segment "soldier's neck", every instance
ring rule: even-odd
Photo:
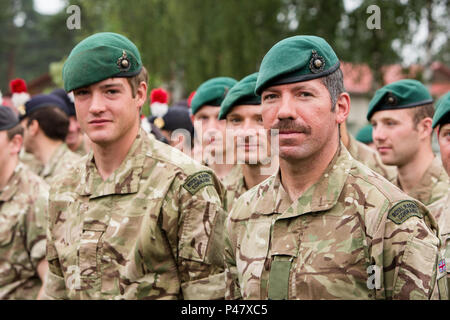
[[[15,169],[18,164],[18,157],[17,155],[9,158],[8,159],[5,164],[3,164],[1,169],[0,172],[0,193],[8,183],[13,174]]]
[[[319,180],[336,154],[338,147],[335,143],[330,147],[325,148],[306,158],[294,160],[295,159],[284,159],[280,158],[280,163],[281,183],[292,201],[296,201],[305,191]]]
[[[263,181],[275,173],[278,169],[278,158],[274,157],[271,162],[265,165],[261,164],[252,165],[246,164],[242,164],[242,168],[244,179],[247,190],[250,189]]]
[[[50,139],[44,136],[40,136],[42,137],[36,141],[36,143],[37,147],[35,148],[34,149],[33,153],[38,160],[45,166],[50,160],[54,154],[57,149],[63,144],[63,141]]]
[[[220,164],[212,163],[207,165],[210,167],[215,173],[218,178],[221,179],[228,175],[234,166],[234,164]]]
[[[130,130],[129,134],[123,136],[118,140],[112,143],[101,145],[94,143],[91,144],[94,155],[95,164],[99,174],[104,182],[105,182],[112,173],[117,169],[118,169],[126,157],[132,146],[137,137],[139,126],[136,130]]]
[[[416,188],[421,181],[425,173],[433,161],[435,156],[432,151],[430,146],[429,150],[425,150],[415,153],[416,156],[412,158],[409,162],[401,166],[397,166],[398,172],[398,181],[402,190],[407,193]]]

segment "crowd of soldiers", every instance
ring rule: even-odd
[[[403,79],[377,89],[368,106],[368,125],[354,138],[345,127],[352,100],[344,87],[339,58],[324,39],[314,36],[293,36],[276,43],[263,58],[258,71],[239,80],[219,76],[203,82],[184,104],[167,107],[167,92],[161,89],[151,91],[151,117],[142,116],[142,108],[148,98],[149,75],[137,48],[127,37],[104,31],[85,38],[73,48],[63,67],[64,88],[30,97],[22,106],[0,106],[0,299],[349,299],[401,299],[448,300],[449,275],[446,265],[450,258],[450,91],[435,103],[427,88],[417,80]],[[434,154],[431,145],[435,133],[440,147],[440,157]]]

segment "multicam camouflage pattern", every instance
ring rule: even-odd
[[[49,192],[47,184],[39,177],[32,172],[23,164],[19,163],[5,188],[0,191],[0,299],[35,299],[42,284],[37,272],[37,266],[40,261],[45,258],[45,227]]]
[[[396,166],[390,166],[384,165],[378,153],[374,150],[368,146],[355,139],[350,133],[349,136],[348,151],[353,158],[359,161],[371,169],[380,174],[384,177],[389,180],[393,179],[397,174],[397,170]]]
[[[445,271],[447,276],[447,280],[448,288],[450,288],[450,192],[446,197],[442,198],[428,206],[428,208],[438,223],[440,231],[441,240],[443,244],[442,255],[445,259]]]
[[[45,165],[39,175],[50,185],[57,175],[65,174],[69,169],[80,161],[81,157],[70,150],[65,143],[62,143],[54,152],[48,163]]]
[[[22,148],[19,154],[19,160],[28,167],[31,171],[37,175],[41,175],[40,174],[44,166],[43,165],[33,154],[29,153],[26,152],[24,148]]]
[[[47,256],[50,271],[48,275],[45,291],[47,298],[62,299],[215,299],[224,297],[223,235],[223,222],[226,214],[221,205],[225,192],[222,185],[210,169],[200,165],[178,150],[158,141],[141,129],[122,165],[104,182],[96,170],[92,152],[83,158],[82,162],[65,175],[58,178],[52,187],[49,205],[49,226],[47,234]]]
[[[240,197],[227,217],[225,227],[225,251],[226,299],[419,299],[440,298],[436,279],[439,242],[436,222],[424,205],[407,196],[381,176],[354,160],[342,144],[340,149],[322,177],[293,203],[280,182],[279,172],[248,191]],[[399,224],[394,223],[391,217],[403,213],[405,221]],[[408,205],[420,217],[414,216],[407,209]],[[442,292],[442,298],[447,298],[446,292]],[[404,208],[398,212],[399,206]]]
[[[435,157],[431,164],[422,177],[418,185],[414,189],[409,191],[408,195],[420,201],[425,205],[429,205],[442,198],[446,197],[450,189],[450,185],[449,178],[445,170],[439,157]],[[401,189],[400,183],[398,179],[398,174],[390,180],[390,181]]]
[[[225,176],[222,182],[226,190],[226,205],[224,206],[228,212],[232,209],[234,203],[241,195],[247,191],[247,188],[245,183],[242,169],[242,165],[238,164],[233,167],[233,168],[227,176]]]

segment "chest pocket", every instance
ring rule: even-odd
[[[100,273],[100,262],[102,254],[102,243],[101,239],[106,229],[106,225],[97,221],[84,221],[83,225],[83,229],[80,240],[79,255],[79,265],[82,284],[85,284],[91,280],[98,278]],[[94,284],[90,283],[91,287]]]
[[[15,234],[18,227],[18,221],[16,216],[6,216],[2,214],[0,214],[0,247],[5,247],[12,243]],[[4,208],[8,210],[10,209]]]
[[[242,290],[241,294],[243,298],[254,297],[260,298],[261,277],[266,259],[268,255],[268,250],[269,248],[272,218],[263,215],[256,220],[250,220],[245,226],[245,231],[241,234],[243,235],[238,244],[238,251],[236,255],[236,264],[240,277],[239,281]]]

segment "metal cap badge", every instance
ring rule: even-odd
[[[309,68],[312,73],[318,73],[323,71],[325,67],[325,59],[321,56],[318,54],[316,50],[312,50],[312,54],[309,65]]]
[[[122,71],[127,71],[130,69],[131,65],[131,64],[127,56],[127,54],[125,50],[123,50],[122,56],[117,60],[117,64],[119,68]]]

